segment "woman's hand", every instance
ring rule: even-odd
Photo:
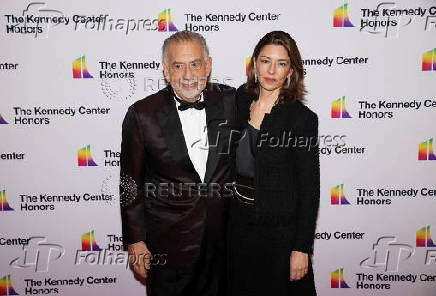
[[[300,280],[308,271],[308,254],[297,251],[292,251],[290,257],[290,279],[291,281],[296,280]]]
[[[150,268],[150,263],[151,253],[148,249],[146,244],[142,241],[136,243],[128,245],[129,262],[131,267],[133,267],[133,271],[139,276],[144,279],[147,278],[147,272]]]

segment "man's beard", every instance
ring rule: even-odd
[[[199,95],[201,93],[202,89],[200,88],[195,88],[190,90],[186,90],[181,87],[177,90],[179,90],[180,94],[184,96],[184,97],[188,99],[192,99]]]
[[[203,90],[205,86],[205,84],[202,84],[203,80],[204,79],[200,78],[191,81],[191,85],[193,83],[197,83],[197,87],[190,89],[184,89],[182,86],[182,81],[179,81],[178,85],[179,85],[178,89],[177,90],[182,96],[188,99],[192,99],[199,95]]]

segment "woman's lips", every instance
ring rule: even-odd
[[[267,77],[264,77],[264,80],[268,83],[272,83],[276,82],[276,79]]]

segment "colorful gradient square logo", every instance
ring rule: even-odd
[[[2,190],[0,190],[0,198],[1,206],[0,211],[14,211],[14,209],[8,204],[6,196],[6,190],[4,189]]]
[[[11,283],[11,275],[6,275],[0,279],[0,295],[19,295],[14,289]]]
[[[8,124],[8,122],[6,122],[6,121],[2,116],[0,113],[0,124]]]
[[[331,205],[350,205],[349,201],[346,199],[343,188],[345,186],[342,184],[336,186],[331,189]]]
[[[429,140],[422,142],[419,144],[418,155],[418,160],[436,160],[436,157],[433,150],[433,138],[430,138]]]
[[[333,27],[354,27],[354,25],[350,22],[347,11],[348,5],[346,2],[345,4],[335,9],[333,13]]]
[[[332,100],[331,111],[331,118],[351,118],[351,116],[348,112],[345,105],[345,96],[342,97],[338,99],[333,101]]]
[[[171,13],[169,8],[168,8],[158,14],[158,32],[174,32],[178,31],[174,23],[172,22],[171,17]]]
[[[94,161],[91,154],[91,150],[90,145],[88,145],[78,150],[78,166],[97,166],[97,165]]]
[[[332,272],[331,273],[331,288],[350,288],[347,284],[344,279],[344,275],[343,268],[340,268]]]
[[[249,66],[251,59],[251,57],[247,57],[245,61],[246,68],[245,66],[246,70],[246,76],[248,76],[248,72]]]
[[[423,54],[422,61],[422,71],[436,71],[436,48],[435,48],[432,50],[428,51]]]
[[[430,227],[429,225],[423,227],[416,232],[416,247],[436,247],[436,246],[432,240],[430,233]]]
[[[82,251],[100,251],[101,249],[96,242],[94,234],[94,230],[90,230],[92,231],[83,234],[82,237]]]
[[[85,55],[74,60],[72,63],[73,78],[77,79],[84,78],[93,78],[93,77],[88,71],[86,66]]]

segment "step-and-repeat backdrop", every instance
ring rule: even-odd
[[[0,295],[140,295],[145,293],[145,287],[133,277],[123,250],[119,208],[119,164],[121,124],[128,106],[140,99],[165,87],[162,71],[161,48],[164,39],[175,32],[186,29],[203,34],[207,40],[213,60],[211,80],[237,87],[246,80],[246,64],[256,43],[267,32],[278,29],[289,32],[297,42],[304,60],[309,107],[318,114],[320,121],[321,193],[320,211],[315,240],[314,268],[318,295],[436,295],[436,239],[436,197],[436,157],[434,150],[436,103],[436,0],[385,1],[375,0],[281,1],[122,1],[25,1],[3,0],[0,6],[0,74],[1,88],[0,111],[0,225]]]

